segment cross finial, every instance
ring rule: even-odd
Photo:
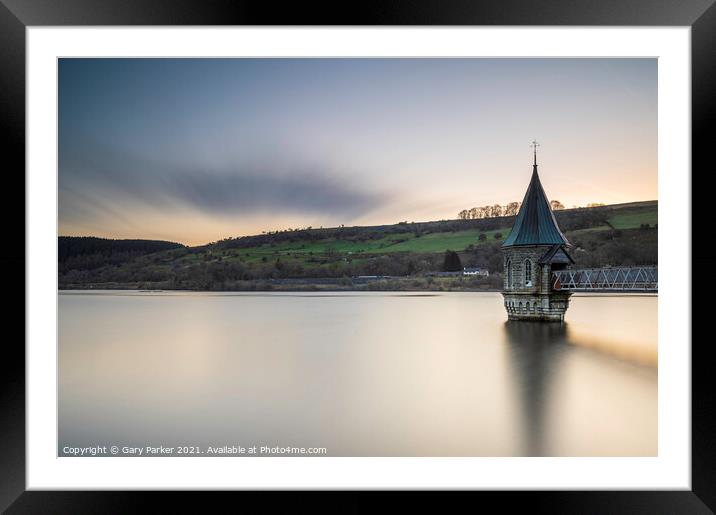
[[[536,158],[536,150],[537,146],[541,146],[540,145],[535,138],[531,144],[532,147],[533,145],[534,153],[534,163],[535,167],[537,165]]]

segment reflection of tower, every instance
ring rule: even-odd
[[[552,379],[556,374],[567,337],[567,324],[516,322],[508,320],[505,324],[505,339],[509,355],[509,363],[514,369],[512,374],[518,394],[517,404],[522,418],[520,426],[523,428],[524,456],[544,456],[547,451],[545,447],[545,415],[551,400],[550,395],[550,386]]]
[[[504,304],[507,311],[509,320],[536,320],[561,321],[568,306],[570,293],[552,290],[551,271],[565,268],[574,262],[565,249],[571,245],[559,228],[538,176],[536,154],[537,141],[533,141],[534,151],[534,161],[532,178],[511,231],[502,246],[504,261]]]

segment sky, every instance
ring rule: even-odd
[[[288,228],[386,224],[456,218],[462,208],[521,201],[532,173],[532,140],[537,138],[540,177],[548,197],[569,207],[598,202],[606,204],[657,199],[657,59],[598,58],[268,59],[111,59],[64,58],[59,60],[58,102],[59,234],[161,239],[196,245],[226,238]]]

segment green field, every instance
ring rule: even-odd
[[[227,256],[241,256],[244,260],[249,262],[256,261],[268,256],[305,257],[312,254],[317,255],[333,252],[354,257],[361,254],[382,254],[396,252],[419,252],[423,253],[442,252],[449,250],[462,251],[470,245],[478,245],[489,242],[500,241],[506,237],[509,232],[509,227],[503,229],[484,232],[486,239],[480,242],[478,238],[483,231],[473,230],[450,232],[439,232],[418,236],[411,232],[395,234],[383,238],[359,242],[334,239],[329,239],[312,242],[299,242],[235,249],[226,252]],[[495,239],[497,233],[501,234],[501,238]],[[193,259],[186,256],[187,261]]]
[[[486,236],[485,242],[478,240],[479,234],[483,232],[478,230],[472,230],[452,232],[445,232],[431,233],[417,238],[413,236],[404,242],[393,245],[385,250],[395,252],[399,251],[422,252],[443,252],[446,250],[463,250],[470,245],[477,245],[492,241],[496,241],[495,234],[502,234],[498,241],[504,240],[510,230],[508,227],[500,230],[488,231],[483,231]]]
[[[642,210],[635,212],[615,215],[607,220],[615,229],[629,229],[640,228],[642,224],[648,224],[652,227],[658,223],[658,211],[655,207],[654,209]]]

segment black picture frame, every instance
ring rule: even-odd
[[[173,0],[0,0],[0,143],[6,191],[2,205],[5,221],[17,220],[24,205],[25,135],[25,29],[30,26],[145,25],[468,25],[691,26],[692,77],[692,235],[712,234],[705,225],[709,220],[709,188],[693,186],[715,166],[710,131],[716,109],[716,0],[491,0],[486,2],[425,0],[348,3],[316,3]],[[270,508],[275,501],[262,492],[187,493],[131,492],[25,491],[25,359],[24,338],[25,302],[11,302],[5,311],[6,321],[20,327],[20,335],[5,338],[0,368],[2,420],[0,427],[0,508],[9,513],[124,513],[140,511],[151,502],[162,502],[162,512],[205,511],[211,494],[232,502],[235,496],[244,496],[240,502],[254,501]],[[709,338],[692,339],[692,489],[688,491],[586,491],[466,492],[458,495],[471,503],[498,502],[501,509],[518,507],[539,513],[716,513],[716,384]],[[11,291],[25,291],[26,277],[18,271],[25,268],[25,224],[8,223],[10,243],[1,256]],[[375,502],[355,493],[339,493],[334,502],[317,501],[316,492],[279,494],[280,502],[290,502],[293,509],[342,511]],[[713,269],[716,256],[704,246],[691,246],[692,269]],[[708,321],[709,302],[699,302],[692,287],[692,312],[692,335]],[[421,507],[444,511],[445,499],[419,495]]]

